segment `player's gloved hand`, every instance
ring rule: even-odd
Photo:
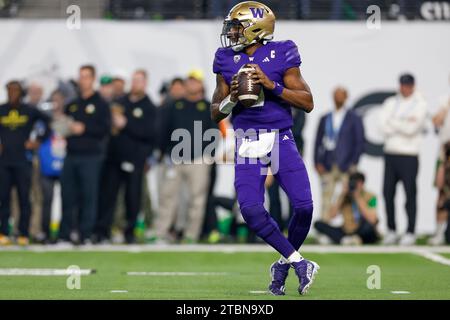
[[[254,83],[258,83],[262,85],[265,88],[269,90],[273,90],[275,88],[276,84],[271,80],[266,75],[257,64],[250,64],[254,69],[255,70],[251,72],[252,74],[252,78],[254,81]]]

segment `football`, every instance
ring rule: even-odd
[[[238,83],[238,99],[241,104],[245,107],[250,107],[254,105],[258,99],[260,93],[262,88],[260,84],[255,84],[251,78],[250,73],[254,68],[246,64],[239,70],[237,79]]]

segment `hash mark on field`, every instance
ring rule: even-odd
[[[410,292],[408,291],[391,291],[392,294],[410,294]]]
[[[127,272],[127,275],[134,276],[224,276],[229,275],[232,273],[222,272]]]
[[[126,290],[111,290],[110,293],[128,293],[128,291]]]
[[[266,294],[269,292],[265,291],[261,291],[256,290],[252,291],[249,291],[249,293],[254,294]]]

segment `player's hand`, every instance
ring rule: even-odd
[[[433,115],[432,121],[435,127],[439,128],[443,126],[445,119],[445,118],[447,114],[447,110],[442,110],[439,112],[434,116]]]
[[[323,175],[326,171],[325,167],[321,164],[316,164],[316,171],[317,171],[319,175]]]
[[[239,87],[237,79],[237,74],[235,74],[232,78],[232,80],[230,84],[230,100],[233,102],[237,102],[238,100],[238,87]]]
[[[28,140],[25,142],[25,148],[28,150],[37,150],[39,148],[40,144],[38,141],[34,141]]]
[[[74,135],[82,135],[85,131],[85,127],[84,123],[78,121],[74,121],[74,122],[70,124],[70,132]]]
[[[126,126],[127,122],[127,119],[123,114],[119,113],[113,113],[112,116],[112,120],[114,128],[121,130],[122,129]]]
[[[257,64],[250,64],[254,69],[255,70],[251,72],[254,83],[258,83],[262,85],[265,88],[269,90],[273,90],[275,88],[275,84],[274,81],[270,80]]]

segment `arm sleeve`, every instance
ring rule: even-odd
[[[170,141],[170,125],[172,103],[167,103],[159,108],[157,116],[158,122],[158,130],[159,134],[158,135],[157,144],[163,155],[169,147]]]
[[[221,49],[220,48],[216,51],[213,65],[213,72],[216,74],[221,74],[223,69],[223,65],[224,61]]]
[[[380,125],[384,136],[388,136],[394,133],[395,133],[395,129],[390,124],[389,120],[391,116],[390,108],[389,106],[390,102],[389,97],[388,99],[384,101],[381,111],[380,116]]]
[[[356,165],[359,161],[360,156],[361,156],[364,151],[365,138],[363,125],[362,120],[359,116],[355,114],[354,117],[354,130],[355,144],[354,153],[352,159],[352,164]]]
[[[289,40],[285,42],[285,47],[283,60],[284,62],[284,70],[295,67],[299,67],[302,63],[300,54],[297,45],[292,41]]]
[[[417,111],[410,117],[414,120],[408,119],[398,119],[392,118],[388,120],[389,125],[393,127],[396,131],[402,134],[407,136],[411,136],[416,134],[420,132],[423,128],[426,118],[427,114],[426,103],[424,102],[420,102],[420,105],[417,106]]]
[[[315,164],[317,164],[321,163],[320,155],[321,151],[321,147],[324,134],[324,122],[325,117],[322,117],[320,121],[319,126],[317,132],[315,143],[314,154],[314,160]]]
[[[50,124],[51,118],[39,110],[33,109],[35,113],[34,115],[35,121],[41,121],[43,125],[44,130],[43,133],[38,136],[38,140],[42,142],[43,141],[44,141],[51,135]]]

